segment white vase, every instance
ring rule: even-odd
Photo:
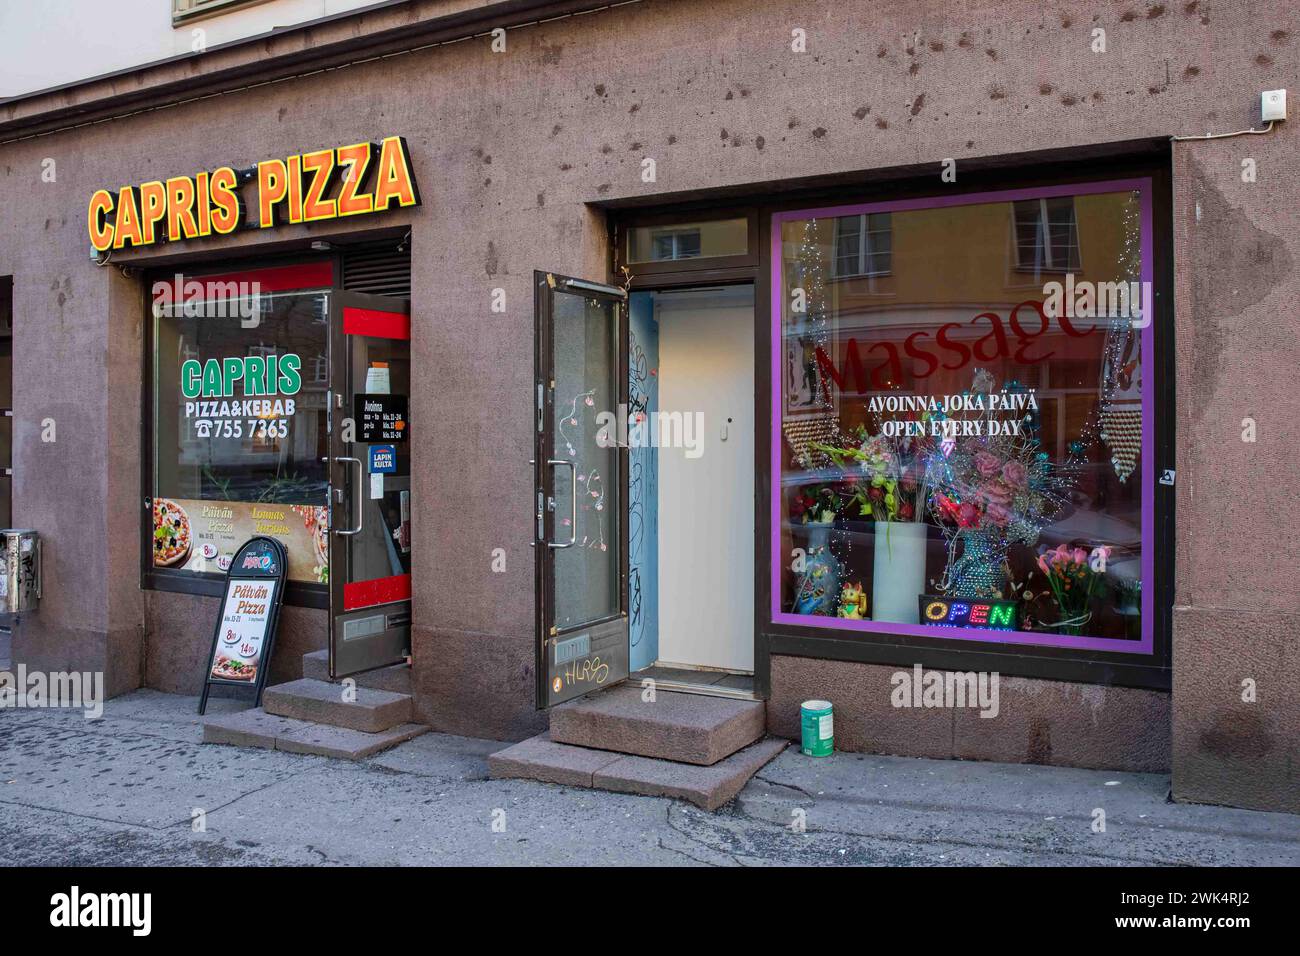
[[[875,525],[875,542],[873,584],[870,613],[872,620],[916,624],[920,621],[918,597],[925,592],[927,523],[914,521],[900,522],[877,521]]]

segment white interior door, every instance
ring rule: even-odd
[[[695,437],[696,448],[659,448],[659,659],[662,663],[753,671],[754,544],[754,318],[752,285],[719,289],[660,294],[655,298],[659,328],[659,412],[692,419],[684,433]]]

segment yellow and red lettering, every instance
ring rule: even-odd
[[[288,173],[285,162],[278,160],[266,160],[258,164],[258,186],[259,224],[261,228],[267,228],[278,224],[283,218],[282,212],[275,207],[284,202],[288,193]]]
[[[419,205],[418,191],[410,168],[407,148],[403,137],[394,136],[383,139],[378,166],[378,177],[374,193],[373,207],[376,212],[388,210],[395,199],[399,208]]]
[[[108,221],[109,214],[113,212],[115,204],[112,194],[107,190],[101,189],[93,192],[88,209],[88,229],[92,247],[98,252],[104,252],[113,246],[115,229]]]

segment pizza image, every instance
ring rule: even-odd
[[[323,522],[316,524],[314,535],[314,542],[316,551],[316,555],[321,564],[328,564],[328,526]]]
[[[328,509],[322,506],[304,505],[294,505],[290,508],[303,519],[304,527],[312,538],[316,559],[319,564],[328,564]]]
[[[211,670],[212,677],[227,680],[250,682],[254,681],[257,673],[257,663],[237,660],[223,654],[219,654]]]
[[[153,562],[155,567],[169,567],[183,564],[190,554],[192,545],[190,520],[187,514],[176,502],[163,498],[156,498],[153,504]]]

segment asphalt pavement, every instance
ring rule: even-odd
[[[733,802],[712,815],[677,801],[488,778],[486,756],[506,743],[429,733],[360,763],[274,751],[204,745],[195,699],[144,690],[107,702],[102,719],[88,721],[80,710],[0,709],[0,865],[629,865],[666,866],[853,865],[926,866],[965,865],[1300,865],[1300,816],[1169,802],[1167,776],[1015,765],[846,754],[810,759],[792,747],[763,769]],[[218,699],[210,712],[246,706]]]

